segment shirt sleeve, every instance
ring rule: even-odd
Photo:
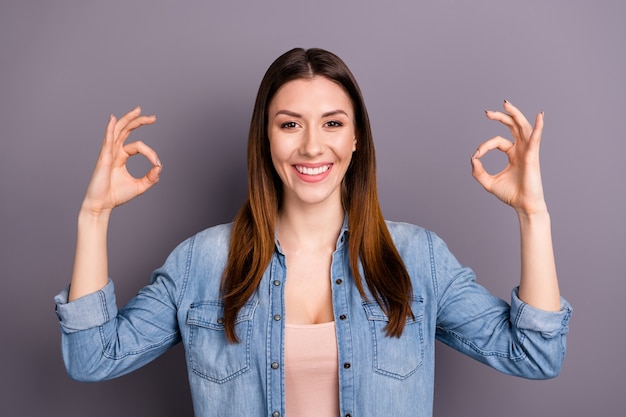
[[[64,290],[55,297],[56,311],[60,323],[62,340],[62,352],[66,369],[71,378],[81,381],[99,381],[114,378],[130,372],[152,361],[181,340],[178,318],[179,301],[187,278],[186,271],[192,244],[187,240],[171,253],[164,266],[154,273],[149,284],[142,288],[132,300],[122,308],[117,309],[113,283],[110,279],[106,286],[100,290],[72,301],[68,303],[68,289]]]
[[[117,315],[117,308],[113,282],[109,280],[106,286],[100,290],[82,297],[71,302],[68,302],[69,294],[69,286],[54,297],[56,307],[56,313],[59,320],[62,332],[69,334],[103,325]]]
[[[567,334],[569,330],[569,322],[572,310],[571,305],[563,298],[561,298],[561,306],[560,311],[555,312],[542,310],[534,307],[522,301],[518,296],[518,287],[513,289],[511,296],[511,305],[510,316],[514,323],[516,328],[528,331],[541,333],[543,337],[547,338],[556,337]]]
[[[566,336],[572,309],[568,302],[562,298],[560,311],[553,312],[537,309],[519,299],[517,288],[512,291],[510,304],[492,294],[477,282],[474,272],[458,262],[441,239],[431,233],[431,247],[433,263],[433,278],[435,287],[438,291],[437,338],[444,343],[465,354],[502,372],[530,379],[542,379],[553,378],[559,374],[564,360],[566,348]]]

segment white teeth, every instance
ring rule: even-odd
[[[314,175],[319,175],[325,172],[330,168],[330,164],[318,167],[313,168],[300,166],[296,165],[295,167],[298,172],[305,175],[316,176]]]

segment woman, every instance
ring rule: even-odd
[[[550,221],[542,191],[538,155],[544,113],[536,116],[534,128],[514,106],[505,101],[504,112],[487,111],[487,117],[509,126],[515,142],[497,136],[483,143],[472,156],[473,176],[490,192],[517,210],[522,238],[521,280],[508,305],[477,284],[471,270],[459,264],[436,235],[417,226],[384,221],[377,199],[373,142],[366,110],[358,85],[344,63],[332,53],[318,49],[293,49],[272,63],[260,86],[253,113],[248,142],[248,198],[233,223],[210,228],[183,242],[153,275],[150,283],[126,307],[117,311],[112,283],[107,274],[106,233],[110,211],[147,190],[158,181],[162,166],[154,150],[139,142],[124,144],[132,130],[157,120],[136,108],[118,120],[111,115],[101,152],[79,214],[78,241],[71,286],[55,298],[63,336],[64,361],[73,379],[98,380],[120,376],[147,363],[178,342],[184,342],[195,413],[199,416],[371,416],[378,412],[400,416],[428,416],[432,414],[435,338],[501,371],[528,378],[549,378],[558,375],[565,354],[565,336],[571,309],[559,294],[551,240]],[[478,159],[496,148],[506,153],[510,163],[497,175],[488,175]],[[154,166],[143,178],[135,179],[125,169],[128,157],[143,154]]]

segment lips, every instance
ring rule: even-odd
[[[293,168],[298,178],[302,181],[306,183],[316,183],[323,182],[330,176],[333,169],[333,163],[319,163],[315,164],[310,164],[304,165],[296,164],[292,165]]]
[[[313,167],[308,167],[300,165],[294,165],[294,167],[300,174],[310,176],[315,176],[320,175],[326,172],[331,168],[332,164],[326,164],[321,166]]]

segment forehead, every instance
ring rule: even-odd
[[[319,76],[297,79],[287,82],[279,88],[271,101],[269,106],[270,112],[285,109],[297,111],[319,111],[323,112],[331,110],[343,110],[350,114],[353,113],[352,101],[343,87],[339,84],[325,77]]]

